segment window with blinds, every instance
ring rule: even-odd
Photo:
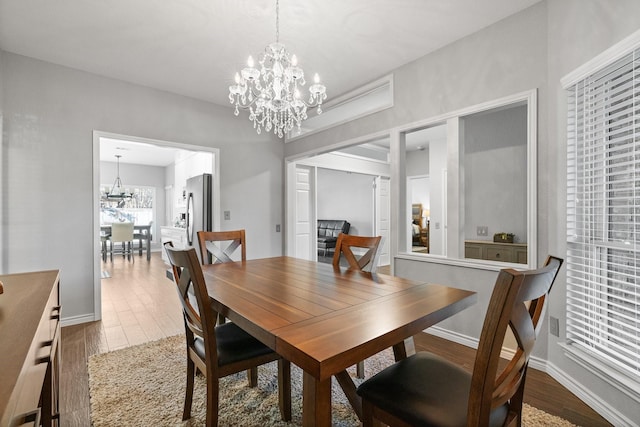
[[[640,381],[640,168],[640,49],[637,49],[568,88],[567,229],[567,344],[582,349],[624,372],[636,381]]]

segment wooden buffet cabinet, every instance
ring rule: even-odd
[[[3,284],[4,291],[0,296],[0,427],[29,426],[59,426],[60,331],[59,270],[46,271],[5,275],[0,275],[0,280]]]
[[[478,259],[514,263],[527,264],[527,243],[504,243],[487,241],[467,240],[465,243],[465,258]]]

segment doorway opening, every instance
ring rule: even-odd
[[[350,226],[348,234],[368,236],[382,236],[378,266],[388,266],[390,262],[390,176],[388,139],[384,138],[370,140],[311,157],[288,162],[287,167],[286,221],[287,225],[287,255],[310,260],[330,262],[333,252],[318,248],[317,239],[317,224],[319,220],[334,220],[347,221]]]
[[[213,175],[212,207],[213,217],[212,228],[220,229],[219,150],[214,148],[94,131],[93,136],[93,186],[94,200],[93,207],[95,252],[94,261],[94,314],[97,321],[102,317],[102,293],[103,263],[110,262],[111,256],[104,258],[103,229],[111,224],[104,223],[124,220],[136,223],[151,234],[150,240],[142,241],[134,240],[134,245],[151,245],[143,247],[135,247],[133,262],[148,263],[150,252],[162,252],[162,235],[166,229],[180,228],[181,210],[186,209],[186,200],[182,197],[187,179],[201,172]],[[121,180],[125,193],[137,196],[121,200],[109,200],[105,195],[111,188],[116,179]],[[115,155],[121,156],[116,168]]]

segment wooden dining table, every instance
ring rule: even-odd
[[[387,275],[337,269],[327,264],[283,256],[277,257],[202,266],[212,306],[219,312],[303,370],[303,426],[331,426],[331,378],[335,376],[357,414],[361,419],[361,402],[347,368],[387,348],[393,347],[396,360],[406,357],[408,352],[404,342],[425,329],[459,312],[475,303],[477,298],[474,292],[436,284],[425,283]]]

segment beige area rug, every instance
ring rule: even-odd
[[[94,427],[113,426],[203,426],[205,411],[205,385],[202,376],[197,376],[196,381],[191,421],[181,422],[184,395],[186,362],[184,339],[181,335],[108,353],[92,356],[88,363],[92,423]],[[283,422],[279,414],[277,392],[277,365],[273,362],[259,368],[259,382],[256,388],[248,388],[245,372],[222,379],[220,389],[219,426],[292,426],[301,425],[301,370],[292,364],[292,422]],[[356,426],[360,425],[340,388],[334,380],[332,398],[334,426]],[[573,426],[568,422],[526,405],[523,411],[523,425],[528,427],[539,426]],[[366,376],[369,377],[392,361],[392,354],[390,350],[368,359],[365,363]],[[351,375],[355,378],[355,370],[350,368]]]

